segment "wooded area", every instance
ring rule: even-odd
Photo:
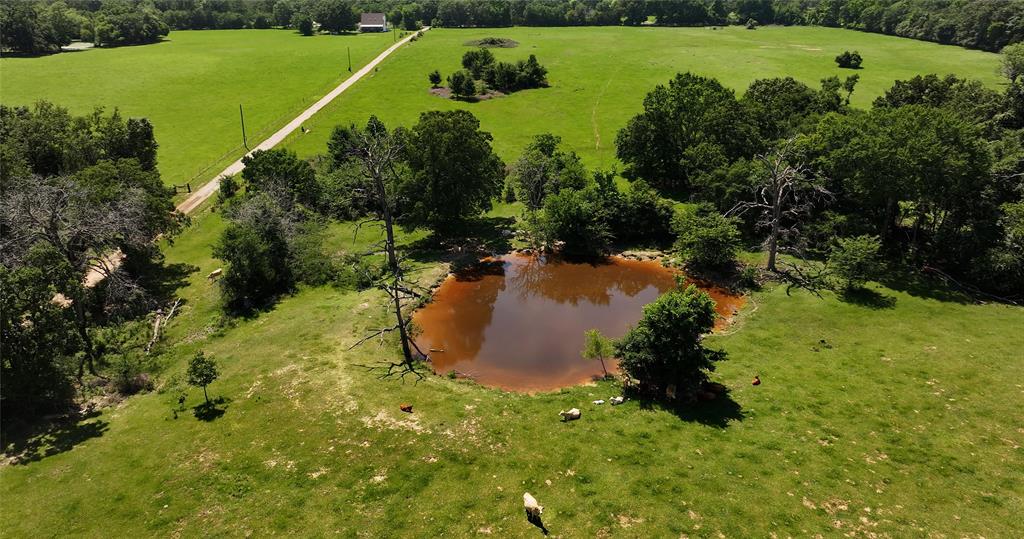
[[[672,0],[422,0],[413,2],[400,0],[155,0],[44,0],[33,2],[7,2],[0,6],[0,45],[7,49],[28,53],[54,52],[74,40],[92,41],[105,46],[151,43],[167,35],[169,29],[228,29],[286,27],[310,35],[316,22],[321,30],[333,33],[354,31],[361,12],[385,12],[390,25],[412,31],[424,26],[457,27],[638,25],[651,23],[673,26],[745,25],[754,29],[758,24],[809,25],[846,28],[992,51],[1024,40],[1024,0],[971,1],[967,0]]]

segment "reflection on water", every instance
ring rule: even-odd
[[[508,255],[483,261],[479,266],[449,278],[436,290],[433,302],[414,314],[414,321],[423,330],[417,341],[421,349],[438,350],[430,354],[435,371],[443,374],[453,370],[470,375],[481,384],[512,390],[549,390],[584,382],[602,373],[600,363],[580,357],[585,330],[595,328],[616,339],[641,318],[643,306],[675,286],[673,272],[652,261],[636,261],[613,258],[598,263],[577,263],[520,255]],[[718,313],[728,317],[743,300],[722,290],[703,288],[716,300]]]

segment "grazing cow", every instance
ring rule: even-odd
[[[413,411],[413,406],[410,404],[400,404],[400,410],[407,413],[412,413]]]
[[[573,408],[567,411],[560,411],[559,414],[562,418],[563,422],[564,421],[578,420],[581,416],[581,411],[577,408]]]
[[[220,276],[223,272],[223,268],[217,268],[209,273],[208,275],[208,279],[213,280]]]
[[[526,492],[523,496],[525,510],[528,522],[539,528],[545,536],[549,533],[542,520],[541,515],[544,509],[530,493]]]
[[[761,380],[760,380],[759,376],[755,376],[752,382],[753,387],[754,386],[757,386],[761,384]]]
[[[530,493],[526,492],[523,496],[525,510],[528,516],[539,517],[543,512],[543,506],[540,506],[537,500]]]

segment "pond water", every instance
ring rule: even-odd
[[[518,391],[544,391],[586,382],[602,374],[600,362],[581,358],[585,331],[595,327],[611,338],[619,338],[642,317],[642,307],[675,286],[675,272],[654,261],[640,261],[612,258],[596,263],[581,263],[515,254],[486,259],[472,269],[448,277],[435,292],[432,302],[414,314],[413,319],[423,332],[415,340],[424,353],[431,349],[430,358],[435,371],[443,375],[452,371],[471,377],[483,385]],[[715,299],[717,313],[728,318],[744,299],[719,288],[700,286]],[[615,368],[615,360],[605,360],[610,371]]]

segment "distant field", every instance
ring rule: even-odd
[[[350,48],[354,71],[392,44],[392,34],[303,37],[294,32],[281,30],[225,30],[221,31],[172,31],[167,41],[153,45],[91,50],[34,58],[5,58],[0,61],[0,102],[7,105],[25,105],[45,98],[81,114],[90,112],[95,106],[118,107],[125,116],[147,117],[153,122],[159,144],[159,167],[166,183],[182,183],[200,173],[199,181],[206,181],[220,170],[213,165],[223,166],[243,153],[238,105],[243,104],[249,143],[253,146],[350,75],[346,48]]]
[[[676,72],[691,71],[718,79],[741,94],[753,79],[790,75],[816,88],[823,77],[861,75],[852,103],[865,108],[897,80],[925,73],[951,73],[979,79],[994,87],[999,83],[996,54],[848,30],[806,27],[764,27],[752,32],[743,28],[630,28],[623,27],[521,28],[499,29],[434,29],[408,50],[387,59],[378,72],[342,96],[316,118],[311,134],[296,134],[287,143],[304,155],[322,152],[331,128],[338,124],[364,121],[372,112],[391,125],[412,125],[422,110],[466,108],[480,117],[484,129],[494,134],[496,147],[505,160],[514,159],[534,134],[549,131],[559,135],[593,167],[613,166],[615,133],[640,109],[643,97],[654,85],[668,81]],[[504,98],[469,104],[450,101],[428,94],[427,74],[436,67],[445,76],[459,68],[466,41],[488,36],[507,37],[521,42],[516,49],[492,49],[499,60],[525,59],[532,52],[549,70],[550,88],[520,92]],[[863,70],[839,70],[833,57],[847,49],[859,51],[865,58]]]

